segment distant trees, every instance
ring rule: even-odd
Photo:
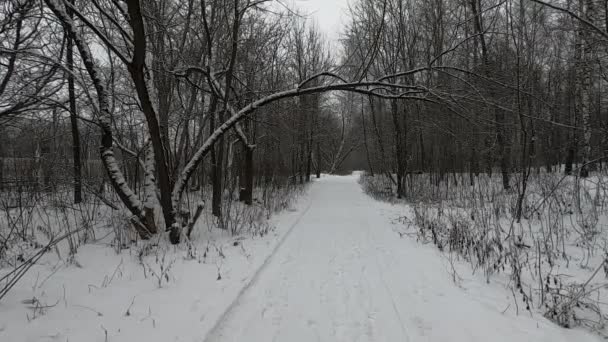
[[[0,156],[5,157],[9,151],[11,131],[14,120],[34,112],[49,110],[55,105],[48,100],[63,87],[64,81],[59,71],[61,66],[46,56],[65,51],[65,43],[53,33],[52,24],[42,17],[41,13],[42,9],[34,1],[8,1],[0,4],[0,72]],[[5,170],[10,166],[0,157],[0,190],[4,188],[8,176]]]
[[[396,175],[398,196],[405,196],[404,179],[413,172],[429,172],[431,183],[446,181],[451,173],[469,172],[471,185],[482,169],[490,175],[495,167],[500,170],[504,190],[515,186],[525,194],[525,180],[532,170],[539,172],[542,165],[548,171],[558,170],[565,163],[567,174],[575,169],[578,176],[586,177],[592,168],[601,165],[606,143],[605,78],[602,71],[606,61],[602,48],[605,44],[608,25],[598,18],[606,18],[606,7],[598,1],[474,0],[452,1],[439,0],[423,2],[400,0],[373,1],[359,0],[351,8],[352,20],[346,32],[344,65],[364,65],[369,72],[360,77],[374,78],[400,70],[429,69],[427,73],[412,74],[402,73],[395,83],[424,85],[425,101],[413,101],[405,99],[367,101],[360,108],[366,114],[358,115],[361,134],[379,131],[376,138],[367,140],[367,158],[359,160],[361,164]],[[351,75],[362,75],[361,68],[351,68]]]

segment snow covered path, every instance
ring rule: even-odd
[[[462,289],[454,284],[449,273],[449,263],[431,246],[422,246],[407,238],[400,238],[394,231],[391,222],[397,215],[399,207],[375,201],[361,192],[356,176],[340,177],[328,176],[311,186],[311,206],[259,274],[206,337],[206,341],[463,341],[595,341],[599,339],[582,331],[561,329],[538,315],[532,317],[527,311],[515,316],[514,309],[505,310],[512,301],[504,289],[476,281]]]

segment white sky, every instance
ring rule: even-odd
[[[293,4],[308,14],[309,14],[311,19],[316,21],[320,29],[332,43],[335,43],[340,36],[340,32],[342,25],[346,22],[349,0],[291,0],[286,3]]]

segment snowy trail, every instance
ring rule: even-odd
[[[447,269],[446,261],[433,249],[405,238],[401,239],[392,229],[391,221],[400,208],[373,200],[362,193],[356,176],[341,177],[329,176],[311,186],[311,206],[250,285],[241,295],[207,336],[205,341],[474,341],[598,341],[595,337],[581,331],[561,329],[541,317],[532,317],[527,313],[516,315],[510,312],[502,313],[509,302],[506,291],[482,285],[473,290],[458,288],[452,281]]]

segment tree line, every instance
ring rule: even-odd
[[[0,5],[0,184],[7,178],[8,144],[15,140],[7,133],[27,122],[43,119],[41,125],[53,125],[53,117],[65,118],[70,134],[72,183],[74,202],[83,201],[83,151],[99,145],[97,157],[106,173],[101,181],[107,182],[130,214],[132,225],[144,239],[168,229],[172,243],[178,243],[194,218],[183,203],[183,197],[211,185],[213,215],[222,217],[222,200],[236,190],[241,201],[252,206],[255,186],[270,186],[278,180],[304,184],[316,173],[337,171],[349,156],[372,173],[385,173],[397,186],[397,196],[407,197],[407,180],[414,173],[426,173],[437,183],[466,173],[472,185],[478,177],[499,171],[504,189],[524,188],[530,172],[567,172],[585,177],[603,163],[606,123],[603,96],[605,55],[608,38],[608,2],[596,0],[561,1],[519,0],[358,0],[351,3],[338,54],[309,19],[278,1],[262,0],[9,0]],[[82,126],[95,131],[82,140]],[[158,207],[162,214],[160,220],[154,214]]]

